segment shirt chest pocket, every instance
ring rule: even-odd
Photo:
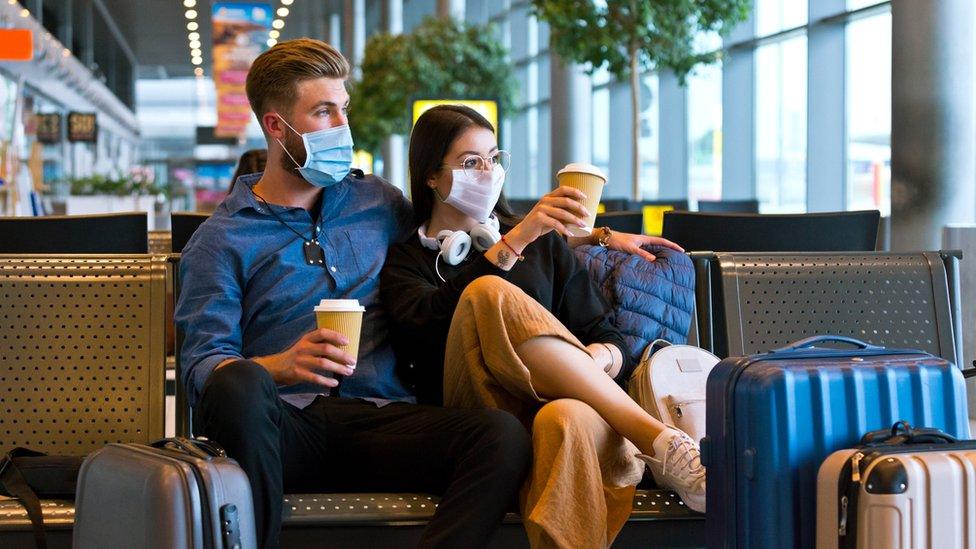
[[[347,276],[372,278],[378,276],[384,262],[389,242],[382,231],[373,229],[340,230],[333,240],[338,256],[335,261],[338,269],[344,269]]]

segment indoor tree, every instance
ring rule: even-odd
[[[635,199],[640,198],[639,169],[639,76],[649,70],[672,70],[684,85],[687,74],[697,65],[717,61],[718,54],[698,52],[695,47],[696,36],[713,31],[725,36],[737,23],[747,19],[752,0],[532,0],[534,14],[550,26],[550,47],[563,59],[585,65],[590,75],[602,66],[619,79],[629,78],[632,109],[632,193]]]
[[[394,35],[383,33],[376,34],[367,41],[361,66],[361,77],[351,85],[350,125],[353,129],[357,147],[374,153],[379,151],[381,141],[389,135],[409,133],[412,121],[410,103],[413,98],[473,98],[498,100],[501,113],[510,113],[515,106],[517,87],[505,47],[497,39],[493,27],[463,23],[449,18],[429,17],[410,33]]]

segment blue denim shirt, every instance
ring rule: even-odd
[[[406,234],[411,226],[412,207],[399,190],[376,177],[355,172],[322,192],[319,241],[325,255],[325,267],[305,263],[302,239],[279,222],[255,196],[250,187],[260,179],[261,173],[240,177],[229,195],[218,207],[212,216],[200,226],[183,250],[180,264],[181,290],[174,317],[185,336],[181,350],[182,376],[192,406],[197,402],[208,376],[223,360],[255,357],[280,353],[317,326],[313,308],[322,299],[358,299],[365,309],[356,373],[342,380],[341,396],[381,400],[414,400],[395,374],[395,358],[388,339],[388,320],[379,300],[379,276],[389,245]],[[272,205],[279,217],[302,235],[311,235],[313,223],[308,210]],[[278,388],[283,399],[302,408],[324,389],[311,383]]]

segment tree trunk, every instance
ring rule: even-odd
[[[638,68],[637,51],[631,48],[630,55],[630,80],[632,116],[632,198],[637,201],[641,200],[640,175],[639,139],[640,137],[640,123],[639,119],[640,113],[640,76]]]

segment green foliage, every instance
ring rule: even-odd
[[[163,189],[148,181],[132,176],[121,176],[116,178],[98,175],[87,177],[70,179],[70,194],[79,196],[90,195],[108,195],[123,196],[160,194]]]
[[[357,148],[376,153],[383,138],[393,134],[408,135],[411,125],[410,101],[419,98],[473,98],[498,100],[502,113],[512,113],[516,103],[517,85],[508,60],[508,52],[496,38],[493,27],[468,24],[445,18],[428,17],[409,35],[376,34],[369,39],[365,47],[361,78],[350,85],[351,105],[349,117]]]
[[[633,55],[639,72],[660,69],[671,69],[683,83],[686,76],[697,64],[714,62],[717,57],[713,54],[696,52],[694,45],[696,36],[703,32],[716,32],[725,35],[738,23],[747,18],[752,0],[606,0],[600,3],[589,0],[532,0],[535,15],[549,24],[552,48],[564,59],[587,65],[591,72],[605,65],[609,72],[622,79],[629,75]]]

